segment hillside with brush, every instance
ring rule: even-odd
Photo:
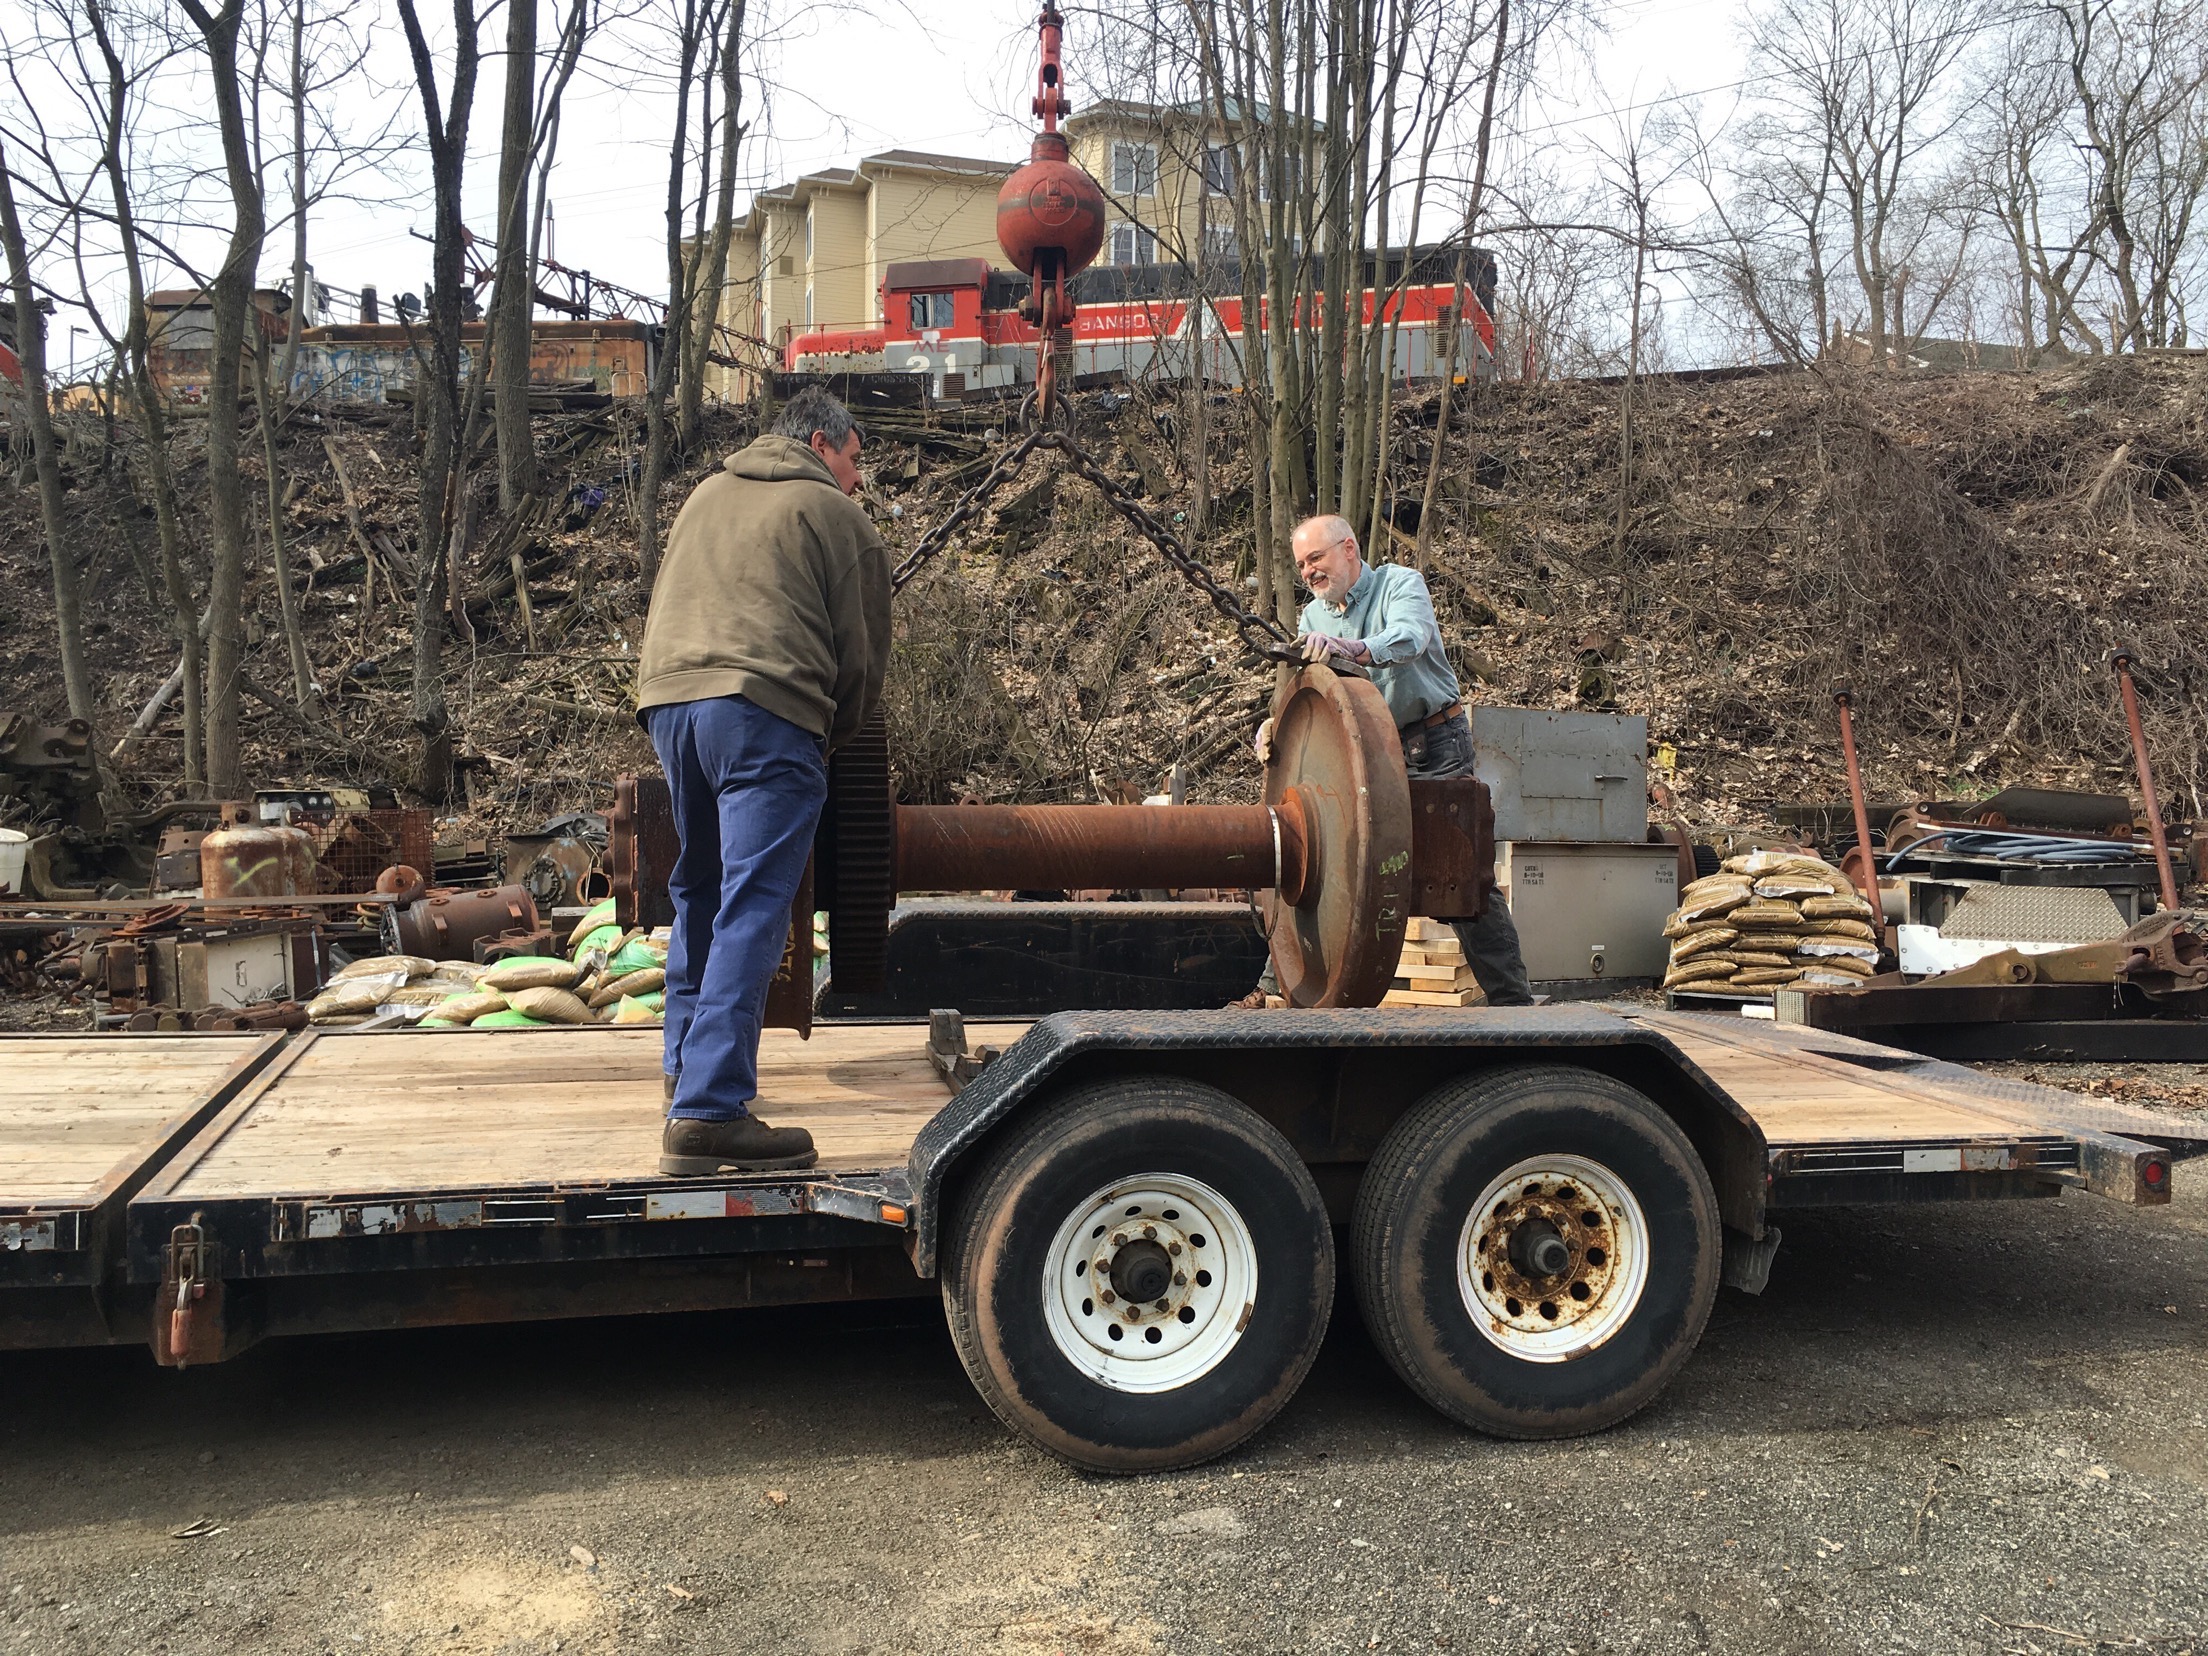
[[[1645,714],[1687,820],[1711,828],[1767,823],[1775,804],[1842,792],[1830,687],[1856,688],[1868,784],[1882,798],[1979,796],[2016,782],[2128,791],[2128,751],[2104,656],[2120,640],[2138,649],[2149,736],[2172,813],[2199,814],[2208,767],[2208,572],[2199,492],[2208,476],[2207,369],[2186,357],[2123,357],[2056,374],[1836,378],[1790,373],[1636,387],[1634,454],[1620,466],[1618,385],[1587,382],[1485,386],[1454,424],[1426,561],[1447,643],[1473,700]],[[1271,684],[1218,615],[1090,487],[1032,463],[900,596],[889,708],[900,791],[909,800],[1113,799],[1154,790],[1177,763],[1196,797],[1248,797],[1257,782],[1247,743]],[[471,832],[522,825],[605,800],[614,774],[652,762],[628,711],[643,610],[631,504],[640,438],[633,410],[539,417],[552,492],[527,522],[487,525],[454,583],[444,622],[458,780],[446,807]],[[264,533],[249,595],[248,773],[264,785],[408,778],[414,440],[402,410],[294,414],[278,462],[315,693],[305,712],[295,705]],[[71,548],[83,573],[103,749],[115,746],[177,660],[127,432],[78,414],[67,419]],[[896,553],[939,517],[1002,439],[987,410],[892,421],[867,451],[871,504]],[[0,484],[0,680],[5,708],[58,718],[62,702],[36,493],[20,468]],[[1176,397],[1139,391],[1077,400],[1083,442],[1168,517],[1188,506]],[[1197,548],[1223,577],[1253,583],[1248,469],[1227,397],[1215,403],[1209,522]],[[1428,393],[1397,407],[1390,476],[1395,526],[1379,556],[1411,558],[1436,405]],[[126,790],[147,802],[176,794],[182,741],[173,704],[116,761]],[[748,414],[718,413],[671,499],[751,435]],[[204,487],[187,427],[182,487]]]

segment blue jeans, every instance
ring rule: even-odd
[[[787,941],[792,911],[826,795],[826,766],[821,739],[738,696],[655,706],[643,716],[668,781],[681,848],[669,882],[675,917],[666,979],[664,1068],[679,1079],[669,1115],[702,1120],[740,1119],[757,1093],[757,1058],[765,997]]]

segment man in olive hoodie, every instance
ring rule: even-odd
[[[769,433],[733,455],[689,496],[670,533],[643,637],[638,707],[668,779],[682,848],[669,881],[675,917],[665,985],[665,1065],[669,1106],[660,1169],[678,1175],[811,1166],[817,1158],[809,1132],[769,1126],[753,1115],[761,1019],[826,794],[826,756],[856,731],[878,701],[889,655],[890,569],[882,541],[858,504],[860,434],[847,409],[825,391],[811,387],[792,397]]]

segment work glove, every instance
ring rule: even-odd
[[[1261,765],[1269,764],[1271,759],[1273,728],[1273,720],[1268,717],[1260,723],[1253,739],[1253,750],[1257,759]]]
[[[1317,664],[1339,659],[1362,664],[1370,661],[1369,648],[1361,641],[1344,639],[1324,634],[1308,633],[1299,636],[1298,645],[1306,662]]]

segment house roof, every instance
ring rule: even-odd
[[[861,172],[877,167],[899,167],[939,171],[974,173],[1001,176],[1015,171],[1020,163],[967,157],[904,149],[894,149],[864,158],[858,165]]]

